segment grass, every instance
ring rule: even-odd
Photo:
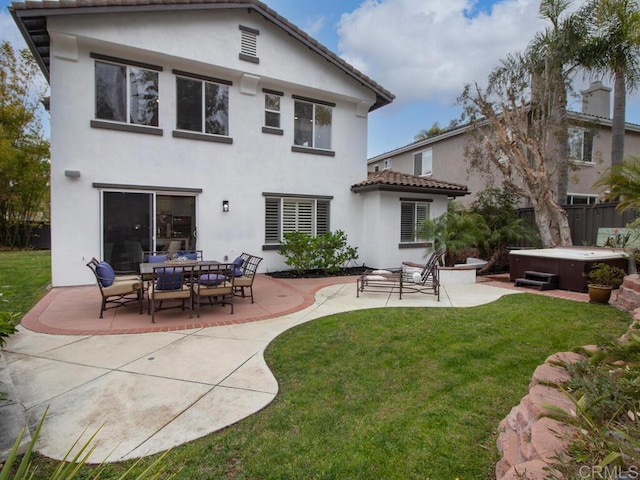
[[[7,310],[19,313],[21,317],[45,294],[47,286],[51,283],[51,267],[50,252],[46,249],[36,251],[0,251],[0,292],[7,301],[7,305],[0,305],[0,310]]]
[[[452,479],[492,478],[494,465],[498,458],[496,446],[497,425],[526,393],[533,370],[552,353],[570,350],[585,344],[602,343],[623,333],[630,322],[630,316],[607,306],[578,303],[529,294],[507,296],[491,304],[473,308],[403,308],[366,310],[329,316],[288,330],[267,348],[266,358],[280,385],[279,395],[266,409],[232,426],[174,449],[164,457],[162,465],[182,479]],[[36,479],[45,479],[57,464],[38,456]],[[102,478],[116,478],[127,470],[133,463],[108,464]],[[139,473],[158,456],[145,459],[133,469]],[[86,466],[78,478],[92,478],[96,469]],[[4,272],[5,252],[0,253],[0,272]],[[42,290],[31,295],[37,300]]]

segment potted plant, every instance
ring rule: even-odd
[[[592,268],[588,274],[588,292],[591,303],[608,303],[613,289],[617,289],[622,283],[623,279],[626,274],[623,269],[603,263],[596,263]]]

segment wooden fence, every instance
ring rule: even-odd
[[[564,207],[567,212],[572,236],[573,245],[578,246],[592,246],[596,244],[598,228],[622,228],[635,219],[640,216],[640,212],[633,210],[628,210],[622,213],[615,209],[617,203],[600,203],[593,205],[568,205]],[[518,211],[520,216],[528,220],[531,224],[535,225],[534,214],[533,208],[523,208]]]

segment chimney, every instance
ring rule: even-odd
[[[610,94],[612,90],[611,88],[603,86],[602,81],[597,81],[591,83],[588,89],[581,92],[582,94],[582,113],[603,118],[610,118]]]

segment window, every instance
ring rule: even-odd
[[[596,195],[569,194],[567,196],[567,203],[570,205],[592,205],[597,203],[598,196]]]
[[[285,196],[281,197],[275,196],[267,196],[265,200],[265,244],[280,244],[283,238],[283,234],[294,231],[306,233],[313,236],[321,235],[330,231],[329,226],[330,197],[314,198],[300,198]]]
[[[423,221],[429,218],[430,206],[428,202],[410,201],[401,201],[401,208],[400,243],[408,243],[415,242],[418,240],[427,240],[416,238],[416,231],[420,226]]]
[[[313,103],[313,101],[303,100],[296,96],[294,107],[294,145],[303,147],[330,150],[331,148],[332,118],[333,104],[325,104]]]
[[[189,78],[178,76],[176,80],[177,104],[177,120],[176,125],[177,129],[200,133],[229,136],[229,85],[225,83],[219,83],[198,78]]]
[[[265,93],[265,126],[267,127],[279,129],[281,128],[280,107],[280,102],[281,98],[279,95],[271,93]]]
[[[376,164],[375,166],[374,164],[373,171],[375,172],[379,172],[380,168],[378,164]]]
[[[427,150],[420,152],[414,154],[414,175],[419,176],[432,176],[432,149],[427,149]]]
[[[582,162],[593,163],[593,136],[591,132],[580,128],[569,128],[568,135],[568,147],[570,160],[577,162]]]
[[[159,123],[158,114],[158,98],[159,75],[157,71],[137,66],[96,60],[95,67],[96,119],[131,124],[157,127]]]
[[[390,159],[386,159],[385,161],[384,159],[383,168],[384,170],[388,170],[391,169],[391,161]]]

